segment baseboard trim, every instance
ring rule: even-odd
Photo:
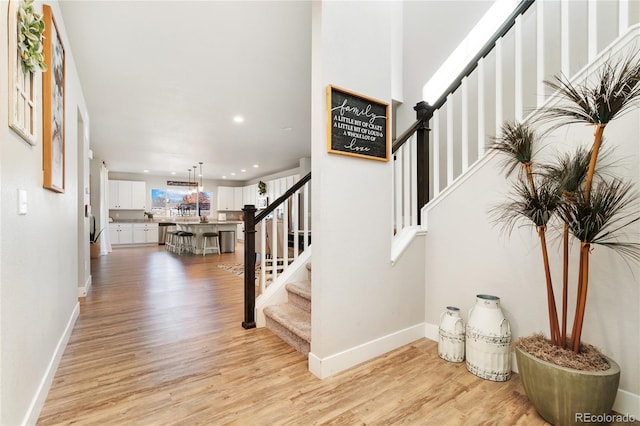
[[[78,288],[78,297],[86,297],[91,287],[92,283],[92,277],[90,274],[86,281],[84,286]]]
[[[624,390],[618,389],[615,402],[613,408],[614,411],[628,417],[633,417],[635,422],[636,421],[640,420],[640,396]]]
[[[425,324],[425,337],[433,341],[439,342],[439,326],[434,324],[426,323]]]
[[[613,409],[616,412],[629,417],[633,417],[635,422],[640,419],[640,395],[635,394],[621,389],[618,389]],[[425,337],[434,341],[439,341],[439,326],[434,324],[425,323]],[[512,371],[518,374],[517,360],[516,362],[515,352],[512,352]]]
[[[363,344],[329,356],[325,358],[320,358],[311,352],[308,354],[309,364],[309,371],[321,379],[329,377],[390,351],[424,337],[424,324],[422,323],[379,338]]]
[[[35,425],[43,407],[57,369],[70,337],[76,321],[79,315],[80,306],[77,301],[65,329],[59,341],[47,368],[24,418],[22,424],[29,425]]]

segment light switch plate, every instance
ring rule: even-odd
[[[18,214],[22,215],[26,215],[27,213],[27,194],[26,190],[20,189],[18,189]]]

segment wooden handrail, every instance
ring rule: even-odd
[[[427,103],[423,101],[419,101],[414,108],[416,112],[417,120],[409,128],[393,141],[392,146],[392,154],[394,153],[409,140],[414,133],[419,130],[428,130],[428,122],[433,114],[433,108]]]
[[[392,155],[406,142],[407,142],[410,138],[422,124],[424,120],[420,119],[415,122],[401,135],[393,141],[392,146]]]
[[[281,196],[271,203],[266,209],[262,210],[260,214],[255,217],[255,222],[258,223],[259,222],[272,212],[287,199],[311,180],[311,172],[310,172],[297,182],[290,188]]]
[[[434,103],[432,107],[433,111],[437,110],[445,104],[449,94],[454,92],[461,84],[463,79],[471,74],[476,67],[481,58],[485,57],[493,50],[495,43],[511,29],[515,23],[517,17],[527,11],[530,6],[536,1],[534,0],[522,0],[505,21],[476,55],[472,58],[464,69],[457,77],[447,88]]]

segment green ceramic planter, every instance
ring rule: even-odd
[[[610,367],[607,371],[593,372],[582,371],[558,366],[536,358],[516,346],[516,356],[520,378],[528,397],[535,407],[538,413],[548,422],[556,426],[585,424],[580,420],[586,416],[596,416],[610,413],[616,397],[620,376],[620,369],[617,363],[607,357]]]

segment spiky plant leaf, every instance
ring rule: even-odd
[[[543,172],[547,180],[556,182],[559,190],[565,197],[570,197],[580,190],[586,179],[592,151],[583,147],[578,147],[574,153],[566,153],[558,155],[557,163],[551,164],[546,164],[542,166]]]
[[[576,195],[576,199],[572,202],[563,204],[560,208],[572,234],[582,242],[599,245],[610,248],[623,255],[640,262],[640,243],[637,238],[633,241],[621,241],[621,231],[626,227],[640,220],[640,213],[637,202],[637,195],[631,183],[626,183],[618,179],[611,179],[607,181],[600,181],[593,190],[588,200],[580,190]]]
[[[560,202],[558,187],[552,182],[538,177],[536,180],[535,193],[531,192],[530,188],[525,180],[521,179],[515,180],[513,186],[513,191],[508,202],[499,205],[491,210],[492,215],[495,223],[500,223],[504,232],[510,234],[515,226],[520,223],[526,225],[533,225],[536,227],[546,227],[549,222],[558,210]]]
[[[536,151],[537,140],[537,136],[530,124],[525,122],[511,121],[505,121],[501,128],[501,136],[493,138],[491,143],[488,148],[491,150],[496,151],[504,155],[503,165],[507,175],[511,174],[517,167],[527,164],[531,164]]]
[[[545,81],[546,85],[553,89],[562,100],[567,103],[550,107],[544,110],[543,117],[550,120],[558,120],[558,126],[579,122],[594,124],[606,124],[633,107],[640,99],[640,54],[634,52],[626,57],[621,58],[615,62],[604,64],[597,73],[595,78],[580,84],[573,84],[565,75],[558,75],[551,81]]]

